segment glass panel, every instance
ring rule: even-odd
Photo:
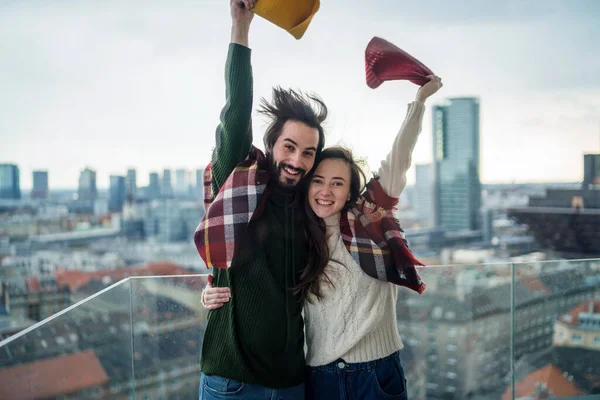
[[[409,398],[446,399],[500,399],[511,377],[511,360],[510,356],[511,338],[510,300],[511,294],[511,265],[507,264],[487,265],[428,267],[419,270],[428,287],[422,296],[405,289],[400,289],[397,310],[400,333],[405,346],[401,353],[401,357],[407,380]]]
[[[128,397],[133,394],[132,377],[132,344],[131,325],[130,280],[125,280],[103,290],[83,301],[11,337],[0,343],[0,399],[67,398],[114,398],[123,396]]]
[[[401,355],[408,383],[409,398],[446,399],[511,399],[514,367],[517,397],[542,396],[575,398],[598,393],[597,377],[600,373],[597,360],[600,356],[600,303],[596,297],[600,291],[600,260],[560,261],[522,264],[512,264],[429,267],[420,270],[428,288],[422,296],[405,289],[400,289],[397,311],[399,329],[405,345]],[[131,397],[140,398],[197,398],[200,373],[199,351],[206,322],[206,313],[200,303],[200,293],[206,282],[205,275],[129,278],[46,320],[0,343],[0,398],[64,397],[69,398]]]
[[[206,283],[206,276],[192,276],[162,277],[140,277],[131,279],[133,299],[133,324],[134,330],[133,348],[135,385],[137,397],[149,396],[149,398],[197,398],[200,379],[199,349],[206,323],[206,312],[200,302],[200,293]]]
[[[559,397],[572,397],[591,394],[600,394],[600,361],[600,346],[595,340],[600,334],[600,260],[569,261],[564,260],[544,262],[515,264],[515,372],[516,398],[530,396],[534,398]]]

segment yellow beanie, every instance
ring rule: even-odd
[[[253,12],[287,31],[297,39],[301,38],[307,29],[313,17],[319,9],[320,5],[320,0],[258,0],[253,10]]]

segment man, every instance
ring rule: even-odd
[[[251,118],[252,102],[252,75],[248,35],[256,0],[232,0],[230,4],[232,20],[232,31],[226,67],[226,105],[222,111],[210,167],[205,178],[210,177],[209,207],[195,235],[195,242],[207,265],[221,268],[213,268],[212,284],[221,289],[220,296],[232,296],[225,306],[210,312],[202,346],[201,365],[202,374],[200,392],[200,398],[304,399],[304,346],[302,306],[293,290],[299,272],[307,263],[307,237],[305,233],[302,183],[324,145],[323,122],[327,115],[326,105],[317,96],[306,96],[290,90],[274,89],[272,103],[263,100],[259,111],[271,120],[264,137],[266,155],[252,146]],[[203,298],[204,305],[210,310],[212,298]]]

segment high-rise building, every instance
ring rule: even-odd
[[[0,199],[12,199],[16,200],[21,199],[20,180],[19,169],[17,165],[13,164],[0,164]]]
[[[425,226],[429,227],[434,225],[435,216],[434,211],[434,183],[433,164],[416,164],[416,195],[415,208],[419,219]]]
[[[161,193],[160,178],[158,173],[153,172],[149,174],[149,183],[147,197],[150,199],[156,199],[160,198]]]
[[[188,191],[189,181],[188,177],[189,177],[188,171],[184,169],[177,169],[175,173],[176,182],[175,187],[175,191],[179,193],[184,193]]]
[[[92,210],[94,215],[99,216],[105,216],[109,211],[109,201],[106,197],[102,196],[104,197],[99,197],[93,202],[93,206]]]
[[[476,230],[480,228],[481,187],[479,171],[480,159],[480,133],[479,100],[475,98],[455,98],[447,100],[446,104],[433,107],[433,132],[434,174],[435,178],[434,193],[435,225],[450,230]]]
[[[181,219],[180,206],[179,202],[174,199],[161,199],[151,203],[146,213],[143,224],[144,234],[145,238],[154,238],[162,242],[171,242],[185,239],[185,225]]]
[[[600,154],[584,154],[584,174],[583,185],[600,185]]]
[[[482,209],[481,216],[481,226],[483,237],[484,242],[488,243],[491,242],[494,236],[494,228],[493,224],[494,220],[494,210],[490,208]]]
[[[47,199],[49,196],[49,190],[48,171],[33,171],[33,188],[31,193],[31,197],[35,199]]]
[[[78,201],[92,201],[96,200],[97,196],[96,176],[96,172],[86,167],[81,173],[79,178],[78,195]]]
[[[173,192],[171,174],[171,170],[167,169],[164,169],[163,172],[161,190],[161,196],[165,198],[169,198],[173,196]]]
[[[128,169],[125,182],[126,188],[126,198],[129,203],[135,201],[137,194],[137,186],[136,169]]]
[[[121,176],[111,175],[110,178],[109,196],[108,207],[110,212],[120,212],[123,210],[123,206],[125,202],[127,193],[125,181],[125,177]]]

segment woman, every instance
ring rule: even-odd
[[[415,102],[409,104],[406,118],[389,154],[379,168],[378,179],[372,179],[363,193],[361,182],[362,172],[349,151],[338,147],[326,149],[321,153],[320,161],[311,178],[307,194],[307,214],[315,220],[309,225],[311,241],[308,266],[301,274],[297,289],[304,302],[307,350],[306,359],[307,365],[306,396],[313,399],[344,399],[350,397],[364,399],[407,399],[406,384],[398,352],[403,346],[397,329],[396,316],[397,284],[422,292],[425,288],[414,267],[419,264],[405,245],[402,233],[393,216],[393,208],[406,184],[406,173],[411,163],[411,155],[419,135],[425,108],[424,101],[442,87],[441,78],[430,75],[429,82],[418,90]],[[208,288],[203,293],[202,299],[207,309],[219,308],[227,299],[226,288]]]

